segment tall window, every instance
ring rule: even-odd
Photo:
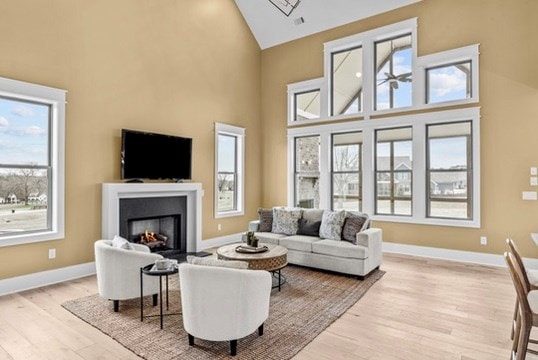
[[[0,78],[0,212],[2,220],[0,224],[0,246],[62,238],[64,232],[63,207],[63,140],[65,96],[65,91]]]
[[[461,122],[448,124],[431,125],[427,126],[427,180],[429,184],[429,190],[427,196],[427,217],[472,219],[472,145],[471,122]]]
[[[295,138],[295,205],[299,207],[308,208],[318,208],[320,199],[319,192],[320,168],[320,136],[308,136],[306,137],[299,137]]]
[[[376,173],[376,214],[412,215],[412,170],[413,166],[412,149],[412,128],[408,127],[376,131],[376,161],[375,165]]]
[[[360,211],[362,208],[362,186],[361,182],[362,156],[362,145],[363,141],[361,132],[351,132],[353,133],[332,134],[332,209],[342,209]]]
[[[412,39],[411,34],[378,42],[375,45],[376,83],[375,100],[375,109],[379,110],[403,107],[412,105]]]
[[[244,160],[244,128],[218,123],[216,123],[216,170],[215,193],[215,211],[216,217],[222,217],[239,215],[243,215],[244,199],[244,182],[243,178]]]
[[[354,114],[361,111],[363,82],[362,79],[362,58],[363,54],[362,47],[350,49],[337,52],[331,53],[331,84],[332,88],[331,95],[331,115],[334,116],[344,114]]]

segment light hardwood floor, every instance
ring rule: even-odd
[[[358,302],[298,354],[294,359],[429,359],[508,359],[510,346],[510,325],[515,295],[507,269],[406,256],[385,254],[382,269],[387,273]],[[96,278],[93,276],[11,295],[0,297],[0,359],[139,359],[110,338],[65,310],[59,305],[65,301],[96,293]]]

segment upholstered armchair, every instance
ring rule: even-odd
[[[263,325],[269,314],[269,304],[272,282],[270,273],[266,271],[228,268],[181,263],[179,269],[183,321],[185,330],[188,334],[189,345],[194,346],[194,337],[212,341],[230,341],[231,356],[236,355],[237,349],[237,340],[251,334],[257,330],[259,335],[263,335]]]
[[[113,240],[97,240],[94,245],[98,289],[100,296],[106,299],[112,300],[115,312],[119,312],[119,301],[140,297],[140,268],[163,258],[162,255],[151,253],[147,246],[133,243],[128,244],[129,249],[120,248],[112,245]],[[144,295],[153,295],[153,302],[156,306],[157,295],[159,291],[159,278],[144,275]]]

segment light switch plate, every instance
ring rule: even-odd
[[[530,170],[530,175],[536,176],[537,174],[538,176],[538,168],[536,167],[531,167]]]
[[[533,186],[537,186],[538,184],[538,177],[534,176],[531,176],[530,179],[530,185]]]
[[[538,200],[538,193],[535,191],[523,191],[522,194],[522,199],[525,200]]]

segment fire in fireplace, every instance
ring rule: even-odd
[[[148,246],[152,251],[163,250],[167,250],[168,248],[167,246],[168,236],[161,234],[153,232],[148,232],[150,231],[146,230],[144,232],[139,234],[134,238],[134,242],[142,244]]]

